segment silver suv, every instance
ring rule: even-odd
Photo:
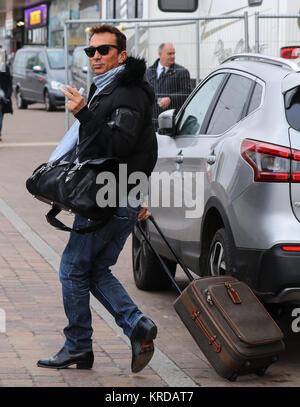
[[[237,54],[228,58],[200,83],[176,115],[174,111],[166,111],[160,115],[158,140],[159,156],[154,172],[169,175],[169,186],[165,185],[162,177],[159,183],[159,200],[151,200],[154,190],[150,184],[149,207],[154,217],[175,250],[191,271],[201,276],[208,275],[231,274],[249,284],[265,303],[300,303],[300,69],[297,62],[254,54]],[[156,290],[170,288],[170,283],[150,249],[146,245],[139,232],[135,228],[132,241],[133,273],[137,287],[144,290]],[[154,246],[166,260],[171,272],[175,275],[176,264],[157,233],[148,221],[143,226]],[[180,194],[190,196],[190,202],[202,202],[201,210],[192,212],[187,205],[177,205]],[[168,190],[172,199],[169,205],[164,205],[161,197]],[[182,183],[182,192],[178,186],[187,173],[193,182]]]

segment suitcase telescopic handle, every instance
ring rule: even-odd
[[[183,270],[191,282],[192,281],[195,279],[193,277],[186,266],[185,265],[175,252],[171,245],[169,243],[158,225],[152,215],[151,214],[149,218],[150,220],[157,230],[166,244],[167,246],[174,256],[176,260]]]
[[[138,221],[137,223],[137,227],[151,249],[156,256],[164,270],[169,277],[173,285],[180,295],[182,293],[181,289],[176,282],[176,281],[163,260],[162,259],[161,257],[154,248],[150,240],[140,225]],[[177,255],[174,250],[169,243],[157,224],[152,215],[148,218],[151,222],[152,222],[154,226],[159,233],[169,249],[172,253],[174,256],[176,260],[183,270],[189,279],[191,281],[195,280],[194,279],[190,272]]]
[[[167,267],[165,263],[157,252],[152,245],[152,244],[144,231],[138,221],[137,226],[137,227],[151,249],[156,256],[164,270],[169,277],[173,285],[179,294],[181,294],[182,291],[176,282],[173,276]]]

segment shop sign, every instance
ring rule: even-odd
[[[12,30],[13,28],[13,13],[14,12],[10,11],[6,13],[5,25],[5,29],[8,30]]]
[[[24,18],[25,26],[27,29],[40,27],[48,25],[47,24],[47,16],[48,6],[46,5],[42,5],[35,7],[24,11]]]

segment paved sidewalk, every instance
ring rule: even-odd
[[[61,293],[61,287],[57,273],[32,247],[4,216],[0,214],[0,346],[0,386],[53,386],[57,387],[70,386],[141,387],[168,386],[149,366],[138,374],[132,374],[130,369],[131,359],[131,349],[110,327],[98,314],[92,311],[94,334],[94,346],[95,362],[92,370],[80,370],[73,367],[61,370],[40,368],[35,365],[39,358],[53,355],[62,347],[64,340],[62,329],[67,323],[63,308]],[[4,312],[6,319],[2,320]]]

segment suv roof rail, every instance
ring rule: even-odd
[[[300,72],[300,65],[299,65],[295,62],[291,61],[287,59],[276,57],[267,56],[259,54],[253,53],[238,53],[240,54],[235,54],[229,57],[222,61],[222,63],[239,59],[245,59],[252,60],[258,62],[262,62],[271,64],[279,66],[286,67],[296,72]]]

